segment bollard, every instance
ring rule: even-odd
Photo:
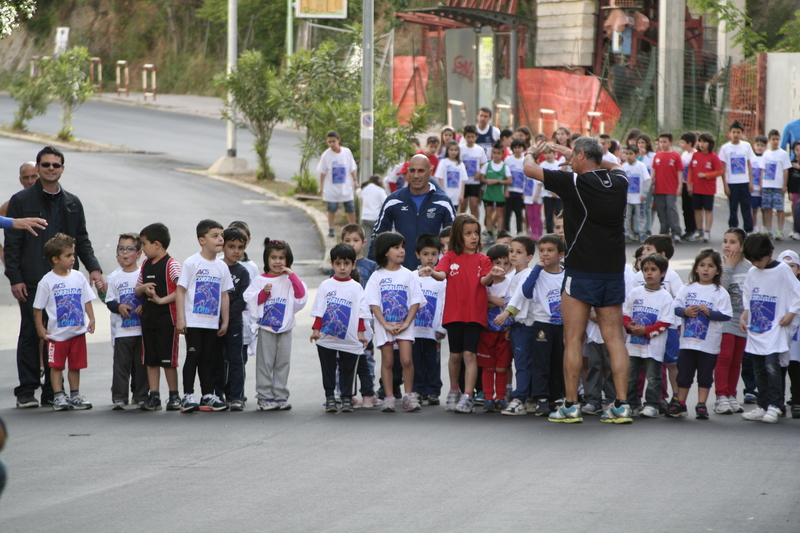
[[[604,135],[605,131],[605,124],[603,118],[604,114],[602,112],[598,112],[587,112],[588,119],[587,120],[586,127],[587,131],[587,135],[591,136],[592,130],[592,122],[595,117],[599,117],[600,119],[599,133]]]
[[[156,69],[155,65],[151,64],[145,64],[142,68],[143,101],[147,102],[147,96],[152,96],[154,103],[156,100],[156,94],[157,90],[156,81]],[[151,89],[152,90],[148,91],[147,78],[147,73],[150,72],[151,76]]]
[[[129,98],[130,86],[129,69],[127,61],[119,60],[116,64],[116,76],[117,96],[120,97],[120,95],[123,91],[128,99]],[[124,75],[124,84],[122,84]]]
[[[461,115],[461,125],[462,129],[467,122],[466,113],[466,105],[464,102],[456,100],[448,100],[447,107],[447,117],[448,125],[453,125],[452,114],[452,107],[456,106],[460,107]]]
[[[553,115],[552,119],[554,123],[554,131],[558,130],[558,121],[557,114],[555,110],[547,109],[540,109],[540,117],[538,123],[538,127],[539,133],[544,133],[543,125],[544,121],[544,115]]]
[[[98,93],[102,94],[102,59],[98,57],[91,57],[90,60],[90,77],[91,87],[97,90]],[[97,69],[97,82],[95,82],[95,69]]]

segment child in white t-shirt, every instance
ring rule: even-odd
[[[447,142],[446,150],[447,158],[440,159],[436,171],[435,176],[456,208],[464,202],[464,187],[469,178],[464,163],[461,162],[461,149],[458,142],[454,141]]]
[[[94,333],[95,321],[91,302],[95,296],[86,278],[78,271],[72,270],[75,260],[75,240],[66,234],[58,233],[44,244],[44,255],[53,266],[53,270],[45,275],[38,284],[33,306],[34,318],[38,334],[45,343],[54,394],[53,410],[60,411],[74,409],[80,410],[92,408],[92,404],[80,394],[80,370],[87,368],[86,332]],[[68,376],[70,387],[70,399],[65,396],[62,373],[68,362],[69,366]],[[43,311],[48,315],[48,328],[44,326]]]
[[[750,144],[742,139],[744,127],[737,119],[729,126],[729,133],[730,141],[721,147],[719,153],[719,159],[723,166],[723,177],[724,189],[729,201],[729,218],[728,223],[729,227],[738,227],[739,223],[737,209],[741,211],[743,221],[743,229],[748,233],[752,232],[754,222],[752,218],[750,194],[750,188],[752,184],[752,161],[754,153]]]
[[[764,153],[764,175],[762,181],[762,206],[763,226],[768,235],[772,234],[773,211],[777,212],[778,229],[774,233],[776,240],[780,241],[784,240],[783,229],[785,219],[784,206],[784,195],[787,191],[788,175],[791,164],[788,153],[780,148],[780,133],[776,130],[771,130],[768,135],[769,148]]]
[[[545,221],[545,233],[550,234],[555,232],[555,218],[562,210],[562,200],[554,193],[543,188],[541,196],[544,207]],[[541,168],[554,171],[565,170],[556,159],[556,152],[547,146],[544,153],[545,160],[540,164]]]
[[[647,236],[645,230],[646,225],[645,202],[651,183],[650,173],[644,163],[638,160],[638,151],[635,146],[629,145],[622,152],[625,161],[622,166],[628,178],[628,204],[626,208],[626,216],[625,231],[629,241],[634,241],[638,240],[643,243]]]
[[[752,185],[751,200],[753,223],[753,231],[758,233],[758,217],[761,209],[762,201],[762,191],[761,193],[763,174],[764,176],[765,163],[763,153],[766,148],[767,140],[765,136],[757,136],[753,145],[753,150],[754,154],[750,161],[752,177]]]
[[[285,241],[266,238],[264,242],[264,273],[252,280],[243,297],[251,311],[251,330],[256,331],[256,387],[259,411],[288,410],[292,408],[289,402],[288,377],[290,366],[292,343],[292,331],[296,323],[294,315],[305,307],[308,296],[308,288],[291,269],[293,262],[293,255],[290,246]]]
[[[465,167],[468,179],[465,183],[464,196],[465,202],[461,202],[460,212],[465,212],[468,201],[470,212],[477,218],[479,215],[479,207],[481,192],[481,170],[488,160],[486,150],[481,146],[476,143],[478,137],[475,125],[466,125],[464,128],[464,133],[463,137],[464,143],[461,147],[461,160]]]
[[[364,229],[365,237],[365,247],[369,249],[372,232],[380,213],[382,207],[387,197],[380,175],[372,175],[370,179],[359,188],[355,193],[362,199],[361,210],[361,225]]]
[[[334,237],[334,219],[339,203],[343,203],[349,223],[355,223],[355,213],[354,194],[357,166],[350,150],[340,145],[340,137],[336,131],[329,131],[326,136],[326,141],[329,147],[323,154],[320,159],[317,171],[319,175],[319,194],[327,205],[327,213],[329,228],[329,237]]]
[[[517,234],[522,233],[523,223],[523,212],[526,177],[523,170],[524,162],[525,142],[519,138],[514,138],[510,144],[512,154],[504,159],[504,163],[507,165],[511,172],[512,182],[507,188],[506,208],[504,214],[504,227],[510,231],[510,226],[511,214],[513,213],[515,217]]]
[[[732,306],[729,294],[721,285],[722,260],[718,252],[706,248],[696,257],[689,279],[689,283],[680,289],[675,300],[675,314],[682,318],[679,360],[678,361],[678,396],[672,400],[666,413],[668,417],[687,416],[686,400],[695,375],[698,383],[698,402],[695,409],[697,419],[708,419],[708,411],[706,403],[713,380],[714,372],[722,338],[722,322],[730,320],[732,313]]]
[[[379,268],[371,276],[366,288],[367,302],[375,318],[374,331],[374,345],[380,349],[382,358],[381,375],[384,386],[389,391],[389,384],[393,383],[394,345],[397,345],[402,368],[405,392],[402,401],[402,408],[408,411],[420,411],[419,399],[412,393],[414,378],[412,347],[415,338],[414,323],[419,306],[427,303],[414,273],[402,266],[405,256],[405,239],[399,233],[387,232],[377,236],[375,243],[375,258]],[[395,412],[395,397],[388,393],[383,402],[382,412]]]

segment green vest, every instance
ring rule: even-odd
[[[506,200],[504,193],[505,185],[497,183],[499,184],[487,185],[486,184],[483,196],[483,201],[494,202],[505,202]],[[487,166],[487,171],[485,179],[502,181],[506,179],[506,165],[504,162],[499,171],[492,170],[491,160]]]

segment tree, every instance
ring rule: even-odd
[[[2,0],[0,3],[0,37],[6,37],[23,22],[31,18],[36,10],[36,4],[35,0]]]
[[[17,75],[10,88],[11,95],[18,103],[18,107],[14,114],[14,120],[10,126],[16,130],[26,130],[28,122],[37,116],[42,115],[46,112],[52,99],[49,83],[42,75],[31,80],[26,72]],[[41,69],[41,64],[48,60],[38,59],[37,69]]]
[[[90,62],[90,56],[86,47],[73,47],[59,54],[49,62],[43,64],[42,75],[50,87],[54,98],[59,103],[62,113],[61,117],[62,127],[57,134],[60,139],[68,140],[72,138],[73,129],[72,120],[75,111],[94,93],[86,72]]]
[[[743,54],[748,57],[758,52],[766,51],[764,34],[753,30],[753,20],[744,12],[739,9],[729,0],[690,0],[691,4],[702,13],[710,15],[719,22],[724,22],[726,33],[731,34],[734,43],[741,46]]]
[[[255,136],[254,147],[259,163],[257,174],[258,179],[275,180],[275,175],[270,165],[268,149],[274,127],[284,116],[280,103],[279,79],[275,69],[260,51],[246,51],[239,57],[236,68],[231,74],[218,76],[218,83],[224,89],[232,93],[234,100],[234,107],[226,100],[223,110],[223,119],[234,121],[237,127],[249,130]]]
[[[800,52],[800,10],[795,12],[795,18],[782,26],[778,33],[783,36],[782,40],[778,43],[776,48],[781,51],[788,52]]]

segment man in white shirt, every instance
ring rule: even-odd
[[[335,131],[328,131],[326,141],[329,147],[323,154],[318,165],[319,179],[319,194],[327,204],[327,213],[329,225],[328,237],[334,237],[334,220],[339,202],[343,204],[349,223],[355,223],[354,185],[356,180],[356,173],[357,167],[351,152],[348,148],[341,146],[339,134]]]

